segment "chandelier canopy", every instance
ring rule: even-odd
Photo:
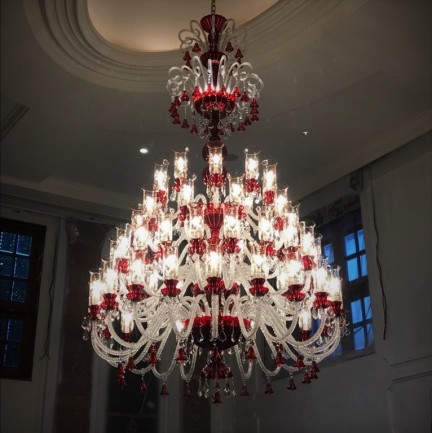
[[[167,159],[155,164],[153,187],[143,191],[143,200],[132,213],[130,224],[118,229],[116,238],[112,240],[109,259],[103,261],[100,269],[90,272],[89,309],[82,328],[89,334],[96,353],[115,367],[118,381],[124,387],[126,370],[142,376],[142,390],[146,389],[145,373],[152,373],[162,381],[161,396],[168,396],[167,378],[177,368],[186,383],[185,396],[193,395],[190,383],[195,372],[199,376],[198,395],[212,398],[212,403],[221,404],[222,393],[228,397],[236,394],[233,365],[237,363],[241,397],[250,395],[246,384],[256,363],[267,378],[265,393],[273,393],[270,379],[284,369],[290,373],[288,389],[295,390],[294,373],[303,371],[302,383],[308,383],[317,378],[318,363],[335,350],[346,328],[343,312],[339,268],[331,268],[322,254],[320,236],[314,233],[314,225],[299,220],[299,208],[288,199],[288,188],[278,186],[276,162],[265,160],[260,163],[259,152],[245,150],[244,175],[230,176],[223,165],[227,149],[220,139],[234,130],[243,130],[246,125],[258,118],[258,96],[263,84],[248,63],[242,63],[241,43],[245,34],[234,31],[234,23],[215,13],[213,0],[211,14],[191,23],[190,31],[179,32],[186,66],[170,69],[167,87],[172,96],[171,113],[175,123],[188,124],[188,116],[193,116],[191,131],[210,138],[202,153],[207,164],[202,175],[207,194],[194,194],[196,175],[188,176],[188,148],[174,151],[173,182],[170,186],[169,163]],[[235,50],[235,62],[226,56]],[[179,112],[183,108],[186,114],[182,123]],[[191,58],[189,51],[199,54]]]

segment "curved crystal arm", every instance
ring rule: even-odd
[[[169,69],[168,74],[169,78],[166,87],[168,92],[173,96],[179,96],[184,89],[192,93],[198,79],[202,78],[200,68],[203,68],[198,58],[194,57],[193,59],[196,59],[191,67],[185,66],[177,67],[173,67]]]
[[[92,327],[91,338],[92,344],[95,350],[99,356],[111,363],[111,358],[106,355],[111,355],[117,359],[116,363],[120,362],[127,358],[134,353],[134,349],[130,348],[126,350],[118,350],[112,349],[106,346],[100,338],[96,327]]]
[[[234,349],[236,357],[237,363],[238,368],[242,379],[244,382],[249,379],[251,375],[253,370],[253,366],[252,362],[248,362],[248,367],[246,372],[243,368],[243,363],[241,359],[241,354],[240,350],[238,346],[235,346]]]
[[[223,51],[228,43],[229,41],[234,46],[241,47],[244,43],[246,36],[246,31],[240,28],[236,28],[235,23],[233,19],[227,19],[225,26],[223,30],[220,35],[220,39],[218,45],[220,51]]]
[[[142,338],[136,343],[131,343],[126,341],[119,337],[117,333],[114,328],[111,320],[107,320],[106,324],[112,338],[119,344],[127,349],[134,349],[136,344],[138,343],[142,343],[144,340],[144,338]]]
[[[140,339],[143,340],[144,339],[149,341],[156,342],[162,341],[165,337],[165,334],[171,329],[167,328],[163,332],[159,334],[159,331],[166,328],[166,312],[162,306],[158,312],[159,313],[152,317],[152,323],[148,327],[146,331],[143,326],[142,322],[139,317],[137,313],[135,313],[134,319],[136,327],[143,337]]]
[[[199,286],[200,289],[203,290],[206,284],[206,283],[202,270],[200,260],[197,260],[194,264],[194,268],[197,282]]]
[[[181,43],[180,48],[182,50],[188,49],[186,50],[192,49],[195,43],[197,43],[203,52],[208,49],[207,44],[207,39],[204,31],[202,27],[198,21],[192,20],[190,23],[190,29],[183,29],[179,32],[178,37]]]
[[[253,73],[251,73],[246,81],[246,83],[248,91],[253,97],[258,99],[260,97],[260,93],[262,90],[264,86],[264,84],[257,74]]]
[[[269,320],[261,328],[264,334],[274,342],[277,343],[292,339],[293,341],[297,341],[292,337],[292,333],[297,325],[298,315],[298,310],[295,314],[288,329],[286,327],[286,320],[282,320],[272,308],[267,308],[267,306],[264,306],[265,310],[264,317],[268,317]],[[270,326],[273,330],[276,335],[272,336],[268,333],[266,326]]]
[[[176,366],[176,361],[174,356],[168,368],[165,372],[159,372],[155,366],[152,367],[152,371],[155,376],[159,379],[166,381],[168,377]],[[179,343],[177,345],[174,353],[176,353],[178,349]],[[163,352],[158,350],[158,356],[160,359],[160,353],[162,353]]]
[[[271,370],[267,368],[262,360],[260,352],[257,346],[255,349],[256,360],[261,369],[267,377],[271,377],[274,376],[278,374],[281,368],[280,366],[276,366],[274,370]]]
[[[199,295],[194,298],[193,302],[189,309],[182,305],[183,309],[183,314],[179,312],[179,308],[174,312],[170,309],[168,309],[168,316],[170,320],[172,329],[178,338],[184,340],[188,338],[192,330],[194,323],[193,318],[195,317],[198,310],[200,301],[203,299],[203,295]],[[186,320],[182,318],[185,316],[190,318],[187,328],[184,332],[179,331],[176,325],[176,320]]]
[[[195,197],[194,202],[197,203],[202,202],[204,205],[208,203],[207,198],[204,194],[199,194]]]
[[[186,373],[184,364],[180,366],[180,371],[182,379],[186,381],[187,382],[189,382],[192,378],[195,368],[197,356],[197,351],[198,350],[194,349],[192,354],[191,365],[188,372]]]
[[[211,299],[211,309],[212,313],[211,318],[211,339],[215,341],[218,337],[219,333],[219,328],[218,324],[219,318],[219,296],[216,294],[212,294]]]
[[[248,332],[244,324],[244,319],[248,316],[244,316],[239,299],[234,295],[230,295],[226,301],[226,307],[231,301],[234,305],[232,313],[237,315],[239,320],[240,329],[243,336],[246,340],[254,339],[257,332],[259,328],[262,314],[261,299],[257,299],[257,305],[255,317],[256,322],[252,330]]]
[[[316,361],[317,362],[321,362],[320,361],[334,352],[337,348],[339,344],[341,336],[340,329],[339,327],[335,327],[333,334],[330,339],[326,344],[321,347],[316,349],[314,353],[314,357]]]

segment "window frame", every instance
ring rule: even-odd
[[[358,231],[362,229],[365,236],[360,203],[360,198],[358,194],[351,194],[340,199],[335,202],[308,215],[306,219],[316,222],[315,231],[323,236],[322,240],[323,254],[325,245],[331,244],[334,260],[331,266],[340,266],[340,275],[342,279],[342,292],[344,312],[347,318],[350,334],[340,340],[342,349],[338,348],[332,356],[322,362],[331,363],[340,360],[346,360],[355,358],[375,352],[374,339],[369,343],[369,338],[367,334],[367,326],[371,324],[373,333],[373,317],[366,319],[364,308],[364,298],[370,295],[368,273],[364,276],[361,275],[361,267],[360,258],[362,254],[367,254],[366,240],[364,238],[364,248],[360,250],[358,240]],[[363,320],[352,324],[352,316],[351,303],[361,299],[363,315]],[[359,277],[350,282],[348,278],[348,260],[355,257],[357,258]],[[355,350],[354,329],[362,327],[365,337],[365,348]],[[355,233],[356,252],[347,256],[345,248],[345,236]],[[353,222],[347,223],[347,217],[353,213]],[[344,225],[341,218],[346,218]]]
[[[3,362],[4,350],[0,349],[1,362],[0,365],[0,378],[5,379],[31,381],[33,370],[33,359],[34,355],[38,309],[46,234],[46,226],[32,223],[9,219],[1,217],[0,222],[1,231],[32,237],[32,243],[29,258],[30,262],[28,278],[26,280],[28,284],[26,295],[26,299],[24,303],[4,300],[0,300],[0,310],[3,318],[15,320],[23,320],[23,333],[21,342],[17,343],[20,345],[19,367],[9,367],[3,366]],[[2,278],[11,280],[11,287],[15,278],[11,275],[10,277],[2,276]],[[12,256],[17,257],[15,246]],[[11,340],[2,340],[1,343],[6,343]]]

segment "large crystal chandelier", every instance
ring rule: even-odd
[[[228,397],[235,394],[234,375],[240,378],[240,396],[250,395],[246,385],[256,363],[267,378],[265,393],[273,393],[270,379],[285,369],[289,374],[288,390],[295,390],[294,373],[301,371],[303,384],[317,378],[318,363],[335,350],[346,327],[343,315],[339,268],[330,268],[321,252],[321,237],[314,232],[314,225],[299,220],[299,208],[288,199],[287,188],[278,187],[276,169],[277,163],[265,160],[260,163],[259,152],[245,150],[244,175],[230,176],[223,165],[227,147],[220,141],[221,136],[241,127],[250,116],[257,120],[257,102],[262,83],[247,63],[241,63],[242,52],[237,48],[234,62],[227,56],[242,39],[235,31],[232,21],[215,14],[213,1],[211,14],[201,19],[201,26],[193,20],[188,37],[180,33],[186,66],[171,69],[167,88],[172,96],[171,113],[176,124],[179,120],[178,108],[194,116],[198,131],[210,138],[202,153],[207,164],[202,175],[207,194],[194,194],[196,175],[188,176],[188,148],[174,151],[172,184],[167,159],[155,164],[153,188],[143,191],[143,200],[133,212],[130,224],[118,229],[116,238],[112,240],[109,259],[102,261],[101,268],[91,273],[88,316],[83,325],[97,354],[115,367],[118,381],[124,386],[126,370],[142,376],[142,390],[146,388],[145,374],[152,373],[162,381],[161,396],[168,396],[167,377],[177,369],[186,383],[185,396],[192,395],[191,378],[198,377],[198,395],[212,398],[213,403],[220,405],[222,394]],[[204,54],[190,58],[189,50]]]

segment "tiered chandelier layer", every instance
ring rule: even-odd
[[[186,65],[181,68],[171,68],[167,87],[172,96],[171,114],[175,123],[181,123],[179,108],[195,119],[193,124],[201,135],[210,137],[202,152],[207,165],[202,175],[207,194],[194,194],[196,175],[188,176],[188,148],[174,151],[172,184],[167,159],[155,164],[153,189],[143,190],[143,200],[133,212],[130,224],[118,229],[116,238],[111,241],[110,258],[102,261],[101,268],[90,273],[89,309],[83,327],[89,333],[96,353],[116,368],[117,379],[124,387],[126,370],[142,376],[142,390],[146,389],[146,373],[152,373],[162,381],[160,395],[169,395],[166,380],[177,369],[185,383],[185,396],[192,396],[191,378],[199,376],[197,393],[220,405],[223,396],[249,395],[247,384],[256,363],[267,378],[264,393],[273,393],[270,380],[284,369],[290,373],[288,389],[295,390],[294,373],[301,371],[303,384],[317,378],[318,363],[335,350],[346,327],[343,315],[339,268],[330,268],[321,252],[321,237],[314,233],[314,225],[299,221],[299,208],[288,200],[287,188],[278,187],[275,161],[264,160],[260,163],[259,152],[245,150],[244,175],[230,176],[222,165],[227,151],[220,138],[258,118],[257,98],[263,83],[247,63],[241,63],[242,54],[238,44],[244,38],[235,31],[233,22],[215,14],[214,1],[211,14],[201,19],[201,26],[193,20],[187,37],[185,31],[180,33]],[[234,385],[234,375],[240,378],[240,389]],[[189,52],[204,53],[191,58]],[[226,55],[235,51],[234,61]]]

